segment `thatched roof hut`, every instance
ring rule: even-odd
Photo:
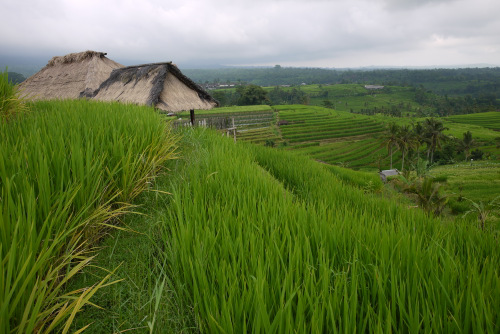
[[[113,70],[124,66],[105,57],[106,53],[91,51],[84,51],[86,52],[73,53],[63,56],[57,56],[52,58],[44,68],[20,84],[21,94],[29,99],[36,100],[63,99],[74,99],[82,97],[90,97],[103,81],[107,79]]]
[[[197,84],[181,73],[177,66],[168,61],[167,63],[157,63],[131,66],[113,70],[109,78],[103,82],[94,95],[94,99],[105,101],[116,101],[153,106],[159,109],[173,112],[194,109],[211,109],[219,104],[213,98]]]

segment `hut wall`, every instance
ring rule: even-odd
[[[163,89],[160,95],[159,101],[156,105],[157,108],[168,111],[173,111],[173,112],[192,109],[211,109],[216,106],[216,103],[205,100],[199,97],[198,92],[188,87],[183,83],[174,75],[172,73],[168,73],[164,83]]]

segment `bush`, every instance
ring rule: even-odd
[[[8,74],[6,71],[0,74],[0,119],[8,119],[18,113],[26,111],[27,109],[22,99],[19,98],[17,94],[18,92],[17,87],[10,82],[9,81]]]
[[[481,160],[483,157],[484,153],[483,151],[479,149],[475,149],[475,150],[471,152],[471,159],[476,160]]]

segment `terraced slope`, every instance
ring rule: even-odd
[[[263,144],[269,141],[276,143],[283,141],[274,127],[275,119],[275,114],[273,109],[267,105],[257,105],[255,106],[238,106],[219,108],[208,110],[195,110],[195,121],[196,125],[203,125],[221,130],[233,127],[233,123],[237,130],[237,136],[238,140],[244,140],[259,144]],[[178,123],[188,125],[190,116],[188,112],[183,112],[176,115]]]
[[[446,119],[453,121],[451,122],[459,123],[476,125],[495,130],[500,132],[500,112],[496,111],[491,112],[479,113],[472,114],[451,116]]]
[[[310,107],[298,106],[277,106],[279,113],[279,126],[283,139],[291,145],[290,149],[299,151],[308,155],[317,160],[330,164],[337,164],[355,168],[372,167],[389,168],[389,162],[388,153],[381,138],[384,128],[384,124],[370,117],[318,107]],[[398,162],[399,155],[393,155],[394,165]]]

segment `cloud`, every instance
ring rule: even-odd
[[[496,16],[500,9],[500,2],[493,0],[378,0],[374,1],[362,0],[309,1],[291,0],[144,0],[139,2],[131,0],[71,0],[42,1],[38,0],[8,0],[2,5],[4,14],[0,26],[0,40],[3,52],[13,54],[23,52],[57,55],[90,49],[108,52],[110,58],[143,61],[173,61],[179,63],[248,64],[290,64],[318,66],[345,66],[429,64],[497,62],[500,24]]]

